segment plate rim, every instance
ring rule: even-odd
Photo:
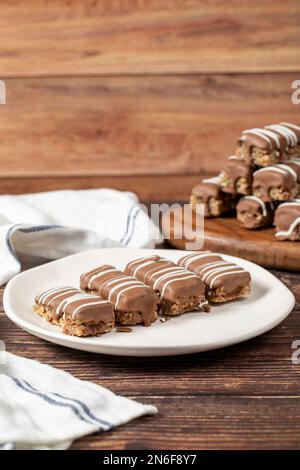
[[[10,294],[15,284],[21,278],[26,276],[28,272],[43,270],[47,266],[65,261],[65,260],[82,256],[88,253],[98,253],[104,251],[128,250],[128,248],[114,247],[94,249],[69,255],[32,268],[22,272],[12,278],[5,287],[3,298],[3,305],[5,313],[12,322],[29,333],[39,337],[49,342],[62,345],[66,347],[87,351],[91,351],[92,347],[100,349],[92,352],[100,354],[135,356],[156,356],[179,355],[218,349],[243,342],[261,335],[269,331],[281,323],[292,311],[295,305],[295,299],[294,295],[288,287],[279,279],[260,265],[242,258],[221,253],[222,256],[254,266],[254,269],[258,269],[262,272],[266,273],[269,278],[273,278],[289,298],[289,303],[284,312],[272,321],[251,333],[251,330],[242,334],[238,333],[223,341],[219,341],[217,345],[212,345],[210,340],[206,343],[191,343],[188,345],[154,345],[150,347],[154,354],[145,354],[149,349],[150,345],[137,345],[131,344],[130,349],[133,353],[124,352],[130,347],[127,345],[122,345],[116,346],[111,344],[99,343],[99,337],[88,337],[80,338],[66,335],[60,331],[51,331],[25,320],[16,314],[10,305],[9,300]],[[133,248],[129,248],[129,250],[143,253],[151,251],[168,253],[175,252],[179,254],[184,253],[188,254],[190,252],[185,250],[167,249]],[[115,353],[108,350],[116,349]],[[163,352],[156,354],[159,351]],[[65,342],[69,344],[60,343]]]

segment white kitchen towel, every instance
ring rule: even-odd
[[[107,389],[87,381],[80,380],[65,372],[29,359],[22,358],[2,351],[0,369],[0,449],[66,449],[71,445],[72,441],[80,437],[94,432],[107,431],[138,417],[147,414],[153,415],[157,413],[157,408],[151,405],[144,405],[135,401],[116,395]]]
[[[21,270],[20,257],[25,258],[45,260],[58,258],[90,249],[114,246],[146,247],[151,248],[162,242],[160,231],[148,216],[144,207],[140,204],[135,194],[108,189],[97,189],[93,190],[65,190],[23,195],[6,195],[0,196],[0,285],[5,283]]]

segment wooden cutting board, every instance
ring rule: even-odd
[[[300,271],[300,242],[281,241],[276,241],[274,236],[275,230],[274,228],[255,230],[247,230],[240,226],[235,217],[222,217],[213,219],[205,219],[204,224],[204,245],[202,249],[206,249],[244,258],[266,267],[273,268]],[[185,235],[180,239],[174,238],[174,231],[182,230],[183,224],[183,212],[179,206],[173,213],[169,232],[167,229],[170,215],[168,212],[163,215],[162,220],[162,231],[165,237],[170,234],[168,241],[171,245],[179,249],[186,249],[186,244],[193,239],[193,226],[195,226],[195,215],[190,209],[186,212],[185,223]]]

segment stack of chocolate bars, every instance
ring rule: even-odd
[[[213,178],[203,180],[192,189],[191,202],[194,210],[197,210],[197,204],[204,204],[204,217],[217,217],[225,214],[236,213],[237,218],[241,225],[248,229],[256,229],[276,225],[275,237],[279,240],[300,240],[300,126],[285,122],[281,123],[267,126],[263,128],[256,128],[245,130],[239,139],[235,155],[230,156],[219,175]]]
[[[208,311],[208,302],[214,303],[227,302],[250,294],[251,277],[247,271],[233,263],[226,261],[219,255],[206,251],[185,256],[176,263],[160,256],[152,255],[134,260],[127,264],[123,272],[110,265],[103,265],[81,275],[79,282],[80,289],[72,287],[62,287],[50,289],[40,294],[35,297],[34,311],[52,324],[60,326],[65,334],[76,336],[97,336],[112,330],[115,325],[130,326],[141,324],[149,327],[159,316],[166,317],[175,316],[193,311]]]

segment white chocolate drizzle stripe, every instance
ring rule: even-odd
[[[138,266],[134,269],[133,274],[132,272],[133,277],[136,277],[136,273],[141,269],[144,267],[148,266],[146,265],[151,265],[151,264],[159,262],[158,260],[153,260],[151,261],[147,261]]]
[[[203,276],[202,280],[205,282],[211,282],[211,280],[207,280],[212,276],[213,276],[218,273],[222,273],[226,274],[226,272],[234,269],[242,270],[237,265],[232,265],[231,263],[231,265],[220,267],[219,268],[215,267],[211,269],[203,275]],[[244,271],[244,270],[241,271],[245,272]]]
[[[285,164],[288,163],[293,163],[300,166],[300,159],[298,158],[293,158],[288,160],[287,161],[286,159]]]
[[[290,129],[282,125],[278,124],[279,125],[275,125],[267,126],[267,128],[275,131],[279,134],[283,136],[286,140],[287,145],[291,146],[292,147],[296,146],[298,140],[296,134]]]
[[[72,315],[73,318],[75,318],[77,313],[83,309],[87,307],[103,304],[105,304],[104,303],[108,305],[108,302],[105,300],[100,301],[88,302],[78,306],[74,311]]]
[[[285,126],[290,127],[299,131],[300,131],[300,127],[294,124],[293,124],[286,122],[282,122],[279,124]]]
[[[255,201],[260,205],[262,209],[263,215],[265,218],[267,215],[267,208],[265,202],[261,200],[261,199],[256,196],[252,196],[248,195],[250,196],[244,196],[242,199],[254,200]]]
[[[100,298],[97,300],[95,300],[95,297],[93,297],[88,294],[86,294],[82,292],[79,293],[74,295],[68,298],[61,301],[56,310],[56,312],[59,316],[60,313],[65,313],[68,306],[75,302],[83,300],[89,301],[82,305],[85,305],[86,303],[90,303],[89,300],[92,300],[92,303],[100,304],[107,303],[107,301]]]
[[[263,132],[276,142],[276,145],[278,149],[281,147],[280,137],[277,135],[279,134],[271,130],[265,128],[264,127]]]
[[[242,134],[253,134],[258,136],[265,140],[271,147],[272,145],[272,138],[275,143],[278,149],[279,147],[280,149],[280,140],[277,134],[267,129],[253,128],[254,129],[249,129],[242,132]]]
[[[242,132],[244,138],[245,138],[245,134],[253,134],[258,136],[265,140],[268,144],[272,145],[272,143],[270,139],[260,131],[262,130],[260,129],[252,128],[254,129],[249,129]]]
[[[214,284],[217,279],[225,275],[228,276],[234,275],[238,273],[243,273],[245,272],[241,267],[239,270],[226,272],[227,273],[221,273],[213,277],[213,278],[210,282],[210,288],[212,289]]]
[[[202,258],[211,257],[219,256],[219,255],[212,253],[200,253],[202,254],[195,255],[183,263],[184,266],[187,270],[188,268],[188,266],[195,261]]]
[[[170,271],[170,270],[174,269],[174,266],[170,266],[169,263],[166,264],[167,268],[162,268],[162,266],[157,266],[154,268],[148,271],[146,271],[143,278],[145,282],[146,275],[148,277],[149,283],[151,283],[153,278],[154,277],[158,274],[162,272]],[[153,274],[150,274],[151,273]]]
[[[88,283],[88,287],[90,290],[93,282],[94,281],[100,277],[111,272],[115,272],[119,271],[115,268],[109,268],[105,270],[103,270],[101,271],[91,276],[91,277]],[[86,273],[82,276],[89,276],[89,273]],[[100,267],[99,269],[101,269]]]
[[[152,272],[152,274],[149,278],[149,284],[152,280],[152,279],[156,277],[157,275],[161,275],[162,273],[166,273],[172,271],[174,272],[174,270],[179,271],[179,266],[177,270],[176,267],[177,266],[170,266],[166,268],[159,269],[156,271]],[[156,283],[159,278],[155,280],[155,284]],[[150,273],[146,273],[147,276]],[[184,269],[183,267],[182,269]]]
[[[198,255],[199,254],[209,254],[212,252],[210,251],[204,251],[202,252],[194,253],[187,255],[179,260],[180,261],[180,265],[183,266],[185,265],[183,264],[191,258]]]
[[[121,295],[125,292],[135,288],[142,288],[146,287],[144,285],[136,284],[137,285],[130,286],[123,289],[118,293],[116,300],[114,304],[115,304],[115,308],[117,308],[120,298]]]
[[[150,259],[154,257],[156,255],[148,255],[148,256],[140,258],[131,262],[127,265],[129,269],[136,264],[138,264],[145,261]],[[164,258],[161,258],[158,260],[155,261],[163,261],[166,259]]]
[[[119,284],[111,288],[109,292],[108,299],[110,302],[112,298],[112,297],[117,290],[121,288],[121,290],[119,293],[119,294],[126,290],[126,286],[134,284],[135,286],[144,287],[146,287],[145,286],[135,279],[133,279],[131,280],[122,282]]]
[[[283,174],[285,177],[287,174],[287,169],[279,167],[279,166],[272,165],[272,166],[265,167],[255,171],[253,174],[253,176],[254,176],[259,173],[262,173],[268,171],[274,171],[278,173]]]
[[[103,287],[107,287],[107,286],[111,285],[116,282],[121,282],[119,281],[125,278],[123,277],[120,272],[119,274],[117,274],[112,278],[108,278],[108,279],[103,281],[100,287],[102,289]]]
[[[275,236],[278,237],[282,236],[287,237],[291,236],[293,232],[300,223],[300,217],[297,217],[292,223],[289,228],[288,230],[284,231],[280,231],[276,232]]]
[[[153,285],[153,289],[159,289],[159,284],[167,279],[168,279],[174,276],[180,275],[188,277],[191,277],[191,273],[193,277],[198,277],[194,274],[193,274],[189,271],[184,272],[182,271],[184,270],[180,269],[167,274],[165,274],[161,276],[155,281]]]
[[[238,160],[242,162],[244,161],[239,157],[235,155],[232,155],[228,157],[228,160]]]
[[[161,274],[162,273],[170,271],[176,272],[178,271],[184,273],[189,273],[191,272],[184,267],[177,265],[173,265],[171,266],[166,267],[168,268],[163,268],[156,271],[152,273],[152,274],[150,277],[151,279],[156,276]]]
[[[81,292],[77,293],[72,296],[62,300],[57,307],[57,309],[56,309],[58,314],[62,312],[60,311],[63,310],[64,311],[66,307],[74,302],[82,300],[86,300],[90,298],[91,296],[88,294]]]
[[[297,174],[295,170],[287,165],[283,164],[285,163],[281,163],[279,164],[278,165],[278,166],[286,170],[287,171],[293,176],[296,181],[297,179]]]
[[[288,206],[300,206],[300,201],[294,200],[296,201],[292,201],[286,202],[280,205],[278,209],[280,208],[280,209],[285,207]]]
[[[214,184],[219,186],[220,184],[220,175],[214,177],[208,178],[201,180],[202,183],[209,183]]]
[[[172,283],[175,282],[188,279],[188,277],[186,276],[184,277],[180,277],[173,279],[170,280],[165,283],[162,290],[161,294],[161,298],[163,298],[167,287]],[[191,273],[189,276],[189,278],[195,277],[198,278],[196,275]]]
[[[108,287],[112,285],[113,284],[123,281],[127,280],[134,281],[134,282],[142,284],[141,282],[136,279],[135,280],[132,276],[128,276],[121,274],[120,275],[110,280],[105,281],[101,287]]]
[[[67,290],[58,294],[53,297],[51,297],[50,302],[51,303],[56,300],[60,297],[70,293],[73,292],[74,292],[74,295],[77,291],[78,293],[78,290],[74,288],[74,289]]]
[[[71,287],[64,287],[62,288],[53,288],[43,292],[37,297],[37,303],[45,303],[46,299],[50,296],[57,293],[64,291],[64,292],[73,289],[71,290],[75,289]]]
[[[230,263],[224,260],[222,261],[218,261],[211,263],[207,263],[203,265],[202,266],[200,271],[199,272],[199,276],[202,277],[203,271],[205,271],[208,269],[214,268],[220,266],[226,266],[230,265],[233,266],[237,266],[233,263]]]

